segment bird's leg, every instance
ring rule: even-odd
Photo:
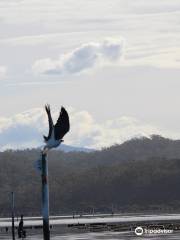
[[[45,146],[42,151],[42,154],[47,155],[47,154],[49,150],[50,149],[46,146]]]

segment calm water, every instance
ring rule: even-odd
[[[163,239],[168,240],[179,240],[180,238],[180,232],[166,235],[152,235],[140,237],[136,236],[133,232],[120,233],[118,232],[102,232],[98,233],[87,233],[65,234],[53,236],[51,236],[51,240],[99,240],[103,239],[108,240],[118,240],[116,239],[123,240],[141,240],[145,239],[147,240],[151,239],[155,240],[159,240]],[[42,236],[40,235],[33,235],[35,236],[30,236],[25,239],[27,240],[42,240]],[[11,237],[4,236],[0,236],[0,239],[3,240],[11,240]]]

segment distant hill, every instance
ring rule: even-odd
[[[113,146],[97,151],[62,151],[62,149],[50,151],[48,155],[49,167],[50,193],[50,208],[51,214],[70,214],[73,212],[83,212],[90,213],[94,208],[96,212],[111,212],[113,206],[114,211],[119,212],[145,212],[149,211],[154,212],[180,212],[180,193],[179,189],[180,177],[180,141],[164,138],[160,136],[153,136],[150,138],[143,138],[133,139],[122,144]],[[40,149],[12,151],[10,150],[0,153],[0,216],[10,216],[9,207],[10,192],[15,191],[16,207],[16,214],[35,215],[40,214],[41,208],[41,174],[35,170],[34,165],[35,161],[40,158]]]
[[[97,150],[83,147],[79,147],[63,144],[60,145],[60,146],[55,149],[52,150],[55,151],[62,151],[67,153],[70,152],[88,152],[86,153],[95,151]],[[36,149],[41,149],[44,147],[42,146],[41,146]]]
[[[114,157],[119,160],[123,160],[125,161],[129,159],[139,160],[143,160],[155,157],[166,158],[180,158],[180,140],[174,140],[162,137],[162,136],[157,135],[153,135],[149,138],[145,137],[139,138],[135,138],[125,142],[120,145],[115,145],[105,149],[101,151],[106,153],[108,154],[112,154],[113,159]]]
[[[62,144],[55,150],[61,150],[65,152],[91,152],[96,150],[82,147],[78,147]]]

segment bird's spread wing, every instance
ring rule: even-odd
[[[45,141],[48,141],[50,138],[52,134],[53,128],[53,121],[51,116],[50,105],[46,104],[48,105],[45,105],[45,109],[47,113],[48,117],[49,127],[49,132],[48,137],[44,136]]]
[[[62,139],[67,132],[68,132],[70,128],[69,117],[67,112],[64,107],[61,107],[61,111],[58,119],[56,124],[55,125],[55,139],[58,140]]]

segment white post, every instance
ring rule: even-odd
[[[50,236],[49,221],[49,194],[48,177],[48,167],[47,154],[42,151],[42,207],[43,225],[43,234],[44,240],[50,240]]]

